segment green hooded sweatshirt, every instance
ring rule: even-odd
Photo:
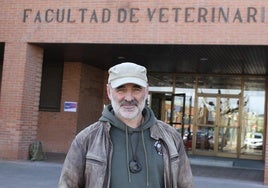
[[[158,142],[150,137],[150,127],[157,121],[151,109],[147,107],[144,108],[143,113],[144,121],[139,127],[135,129],[127,126],[115,116],[111,105],[108,105],[104,110],[100,119],[100,121],[104,121],[108,122],[112,125],[111,127],[110,134],[113,145],[113,151],[111,168],[111,181],[110,188],[118,188],[122,187],[127,188],[160,188],[164,187],[164,176],[163,158],[159,149],[155,149],[157,144],[159,146]],[[131,172],[132,169],[129,164],[133,160],[137,161],[140,165],[141,171],[137,172]]]

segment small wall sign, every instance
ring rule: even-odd
[[[77,110],[77,102],[73,102],[67,101],[65,102],[64,103],[64,112],[76,112]]]

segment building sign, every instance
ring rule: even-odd
[[[77,102],[75,102],[65,101],[64,104],[64,112],[76,112],[77,110]]]
[[[141,8],[137,7],[129,8],[95,8],[84,8],[51,8],[40,10],[29,8],[24,9],[22,13],[22,21],[25,23],[72,23],[95,24],[104,24],[112,22],[119,23],[131,23],[148,22],[171,23],[227,23],[267,23],[268,19],[266,16],[266,11],[267,7],[245,7],[241,8],[229,7],[172,7],[169,8],[165,7],[154,8],[154,7]]]

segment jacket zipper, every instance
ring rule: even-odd
[[[171,164],[170,154],[169,149],[167,145],[164,141],[163,139],[159,139],[163,144],[166,149],[168,157],[168,162],[169,172],[170,186],[171,187],[173,187],[172,175]]]

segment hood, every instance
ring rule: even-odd
[[[126,124],[119,120],[114,114],[114,113],[113,109],[111,105],[107,105],[104,110],[103,109],[102,115],[99,120],[102,121],[109,122],[111,125],[124,131],[126,130]],[[150,108],[146,106],[143,110],[142,112],[143,118],[144,116],[144,121],[140,127],[135,129],[128,127],[128,132],[137,131],[142,131],[151,127],[156,121],[154,114]]]

